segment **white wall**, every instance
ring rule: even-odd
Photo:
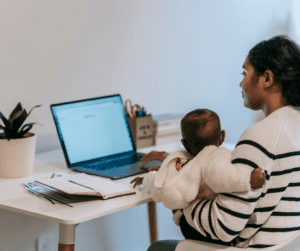
[[[239,85],[241,78],[241,67],[250,48],[258,42],[277,34],[291,34],[296,37],[297,33],[292,29],[296,23],[292,0],[256,0],[250,1],[242,0],[216,1],[204,0],[191,1],[175,0],[131,0],[127,1],[105,0],[0,0],[0,111],[8,116],[19,100],[28,109],[37,104],[44,104],[41,108],[35,110],[28,121],[42,123],[43,127],[36,125],[33,130],[38,136],[37,152],[43,151],[59,147],[55,129],[49,106],[53,103],[93,97],[116,93],[121,93],[124,99],[131,98],[133,102],[142,104],[154,115],[167,112],[184,113],[196,108],[205,107],[216,111],[221,117],[222,126],[227,132],[227,141],[236,142],[244,130],[261,116],[244,108]],[[98,245],[104,250],[127,250],[121,247],[125,246],[130,250],[143,250],[149,244],[147,231],[141,232],[137,226],[147,222],[146,207],[142,206],[80,225],[77,230],[77,250],[99,250]],[[41,234],[57,233],[57,225],[48,222],[12,213],[2,210],[0,216],[0,250],[33,250],[35,238]],[[160,219],[160,238],[180,237],[179,230],[172,225],[169,212],[160,207],[159,214],[168,214]],[[10,224],[11,217],[19,219],[18,224]],[[116,235],[111,227],[119,226]],[[130,221],[130,231],[126,232]],[[87,244],[90,248],[82,248]]]
[[[259,41],[280,33],[287,33],[289,28],[289,11],[291,7],[291,1],[242,1],[238,0],[224,1],[168,1],[164,0],[144,1],[140,0],[130,1],[66,0],[62,1],[54,0],[1,0],[0,33],[0,78],[1,88],[0,109],[6,116],[20,100],[27,109],[37,104],[43,104],[42,108],[36,109],[28,121],[40,122],[44,126],[35,125],[34,130],[38,135],[38,152],[59,146],[53,121],[49,107],[51,103],[94,97],[118,92],[122,94],[124,99],[131,98],[134,103],[139,103],[147,107],[149,112],[156,114],[168,112],[185,113],[195,108],[206,107],[215,110],[221,117],[223,128],[227,130],[227,141],[236,142],[243,131],[253,120],[252,112],[244,108],[239,87],[241,67],[250,48]]]

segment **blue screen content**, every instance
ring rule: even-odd
[[[59,133],[64,143],[71,164],[117,154],[134,150],[131,140],[122,102],[120,96],[112,97],[67,104],[52,107],[53,114],[57,124]]]

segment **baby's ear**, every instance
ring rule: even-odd
[[[181,142],[184,147],[185,148],[188,153],[189,151],[189,150],[187,142],[183,139],[181,139]]]
[[[220,134],[220,145],[222,145],[222,144],[225,140],[226,135],[226,131],[224,130],[222,130]]]

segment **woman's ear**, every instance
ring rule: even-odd
[[[225,140],[226,135],[226,131],[224,130],[222,130],[220,134],[220,145],[222,145],[222,144]]]
[[[271,87],[274,83],[274,76],[273,72],[267,69],[263,75],[264,79],[264,85],[262,85],[266,88],[267,88]]]

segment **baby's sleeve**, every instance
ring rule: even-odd
[[[147,173],[143,180],[143,185],[150,194],[154,201],[159,202],[161,202],[161,200],[157,193],[155,189],[155,178],[157,174],[156,170],[151,172]]]
[[[205,182],[215,193],[220,193],[243,192],[250,191],[251,189],[250,181],[251,175],[253,168],[245,166],[242,167],[231,163],[232,156],[231,151],[223,147],[219,147],[212,151],[209,155],[206,165],[202,168],[202,175]]]

